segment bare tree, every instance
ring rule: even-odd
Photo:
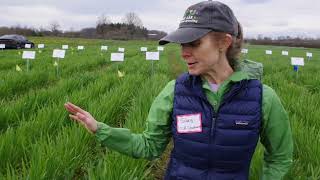
[[[56,21],[52,21],[49,25],[49,29],[55,37],[56,36],[60,33],[59,27],[60,29],[60,26],[58,22]]]
[[[111,22],[109,18],[109,17],[104,14],[102,14],[102,15],[98,17],[97,25],[108,24],[112,23]]]
[[[130,13],[127,13],[123,19],[123,22],[128,25],[133,25],[137,27],[142,28],[143,26],[142,20],[141,20],[137,14],[133,12],[128,12]]]
[[[96,26],[96,33],[102,37],[105,38],[107,33],[107,31],[108,25],[112,22],[108,19],[110,18],[104,15],[106,14],[102,14],[102,15],[98,17],[98,20]]]

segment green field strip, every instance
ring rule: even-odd
[[[8,129],[7,132],[1,135],[0,142],[1,146],[0,151],[0,157],[4,157],[1,166],[10,166],[19,169],[21,168],[21,159],[31,161],[30,156],[33,152],[33,148],[39,144],[38,140],[42,138],[43,136],[52,139],[59,133],[62,127],[72,124],[66,115],[66,111],[63,107],[64,100],[57,103],[53,103],[45,108],[41,109],[36,115],[30,118],[32,120],[21,122],[20,126],[14,129]],[[84,106],[89,99],[92,100],[88,105],[88,109],[93,106],[96,110],[92,113],[96,115],[97,119],[101,119],[108,118],[109,115],[120,114],[126,109],[118,108],[128,102],[129,97],[131,97],[133,88],[138,89],[139,83],[142,79],[135,76],[127,76],[124,82],[119,86],[109,90],[106,94],[98,97],[94,94],[90,93],[92,88],[88,87],[80,92],[71,94],[70,97],[77,104]],[[12,153],[12,156],[7,156],[6,153],[13,151],[14,148],[19,148],[19,150]],[[135,82],[137,86],[134,88],[135,84],[130,84],[127,82]],[[111,103],[115,107],[109,108]],[[15,139],[15,144],[10,143]],[[116,98],[121,96],[123,98]],[[1,167],[0,170],[5,168]],[[118,120],[117,118],[112,120]],[[61,139],[59,141],[62,143]]]

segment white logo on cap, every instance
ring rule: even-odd
[[[194,23],[198,23],[197,16],[199,14],[197,10],[188,9],[185,13],[182,21],[180,22],[183,23],[189,22]]]

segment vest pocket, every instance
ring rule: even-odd
[[[222,146],[249,146],[256,143],[259,137],[259,133],[252,130],[240,129],[241,130],[227,129],[218,129],[216,133],[216,144]]]

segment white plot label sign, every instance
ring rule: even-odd
[[[84,50],[84,46],[78,46],[77,49],[80,50]]]
[[[118,48],[118,52],[124,52],[125,50],[125,48]]]
[[[282,51],[282,55],[287,56],[289,55],[288,51]]]
[[[45,48],[44,47],[44,44],[38,44],[38,48],[41,49]]]
[[[52,57],[55,58],[62,58],[62,60],[65,56],[65,50],[55,49],[54,48]]]
[[[248,53],[248,49],[243,49],[242,48],[241,53],[247,54]]]
[[[291,65],[302,66],[304,66],[304,58],[298,57],[291,57]]]
[[[146,52],[146,60],[159,60],[159,52]]]
[[[147,47],[141,47],[140,50],[142,52],[146,52],[147,51]]]
[[[35,51],[23,51],[22,58],[25,59],[35,59]]]
[[[30,49],[31,48],[31,44],[25,44],[25,48]]]
[[[0,44],[0,49],[5,49],[5,44]]]
[[[62,45],[62,49],[68,49],[70,47],[67,45]]]
[[[157,49],[159,51],[164,51],[164,47],[160,46],[158,46]]]
[[[311,58],[313,55],[312,53],[308,52],[306,54],[307,57]]]
[[[124,61],[124,53],[111,53],[111,61]]]
[[[108,50],[108,46],[101,46],[101,51],[107,51]]]
[[[268,55],[272,55],[272,51],[271,50],[267,50],[264,52]]]

